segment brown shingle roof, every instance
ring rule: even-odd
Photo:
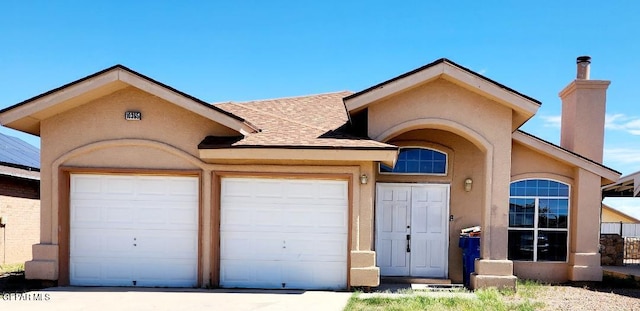
[[[257,133],[252,133],[226,147],[277,147],[314,148],[395,149],[398,147],[382,143],[366,138],[358,138],[342,130],[347,127],[348,118],[342,100],[352,92],[337,92],[323,94],[244,102],[240,103],[232,102],[215,104],[215,106],[247,120],[262,130]],[[207,144],[207,139],[200,144],[200,149],[219,148],[224,146],[216,143]],[[207,138],[211,141],[219,141],[214,138]]]

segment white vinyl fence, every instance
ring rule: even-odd
[[[602,222],[601,225],[601,234],[619,234],[623,237],[640,237],[640,224],[631,224],[615,222]]]

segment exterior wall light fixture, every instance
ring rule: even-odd
[[[366,174],[362,174],[360,177],[360,183],[363,184],[367,184],[368,182],[368,176]]]
[[[472,189],[473,180],[470,178],[466,178],[464,182],[464,189],[466,192],[470,192]]]

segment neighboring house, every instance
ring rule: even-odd
[[[599,221],[602,185],[618,180],[619,173],[602,165],[606,81],[590,80],[582,75],[559,94],[563,100],[562,147],[517,130],[538,110],[541,103],[446,59],[442,59],[356,93],[342,92],[239,103],[232,102],[211,105],[122,66],[117,65],[0,111],[1,124],[42,138],[42,203],[41,240],[33,247],[34,259],[25,265],[28,279],[56,280],[61,285],[176,286],[210,286],[262,288],[342,288],[379,285],[381,276],[405,276],[462,280],[462,261],[457,239],[461,228],[482,225],[481,254],[471,286],[515,286],[516,276],[551,281],[600,280]],[[588,71],[588,61],[583,59],[577,68]]]
[[[613,208],[605,204],[602,204],[602,208],[601,221],[603,223],[625,223],[640,224],[640,220]]]
[[[602,197],[640,197],[640,171],[639,171],[621,177],[615,182],[602,187]]]
[[[601,233],[616,233],[626,237],[640,237],[640,220],[613,209],[603,204],[601,219]],[[620,177],[616,182],[602,187],[602,192],[603,198],[610,197],[621,197],[634,198],[640,196],[640,171]],[[636,256],[634,252],[631,257]]]
[[[0,134],[0,264],[23,263],[32,259],[32,245],[40,242],[40,194],[39,149],[17,138]]]

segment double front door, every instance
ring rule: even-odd
[[[376,198],[376,244],[377,262],[382,276],[406,276],[440,278],[447,278],[448,249],[449,184],[414,184],[378,183]]]

